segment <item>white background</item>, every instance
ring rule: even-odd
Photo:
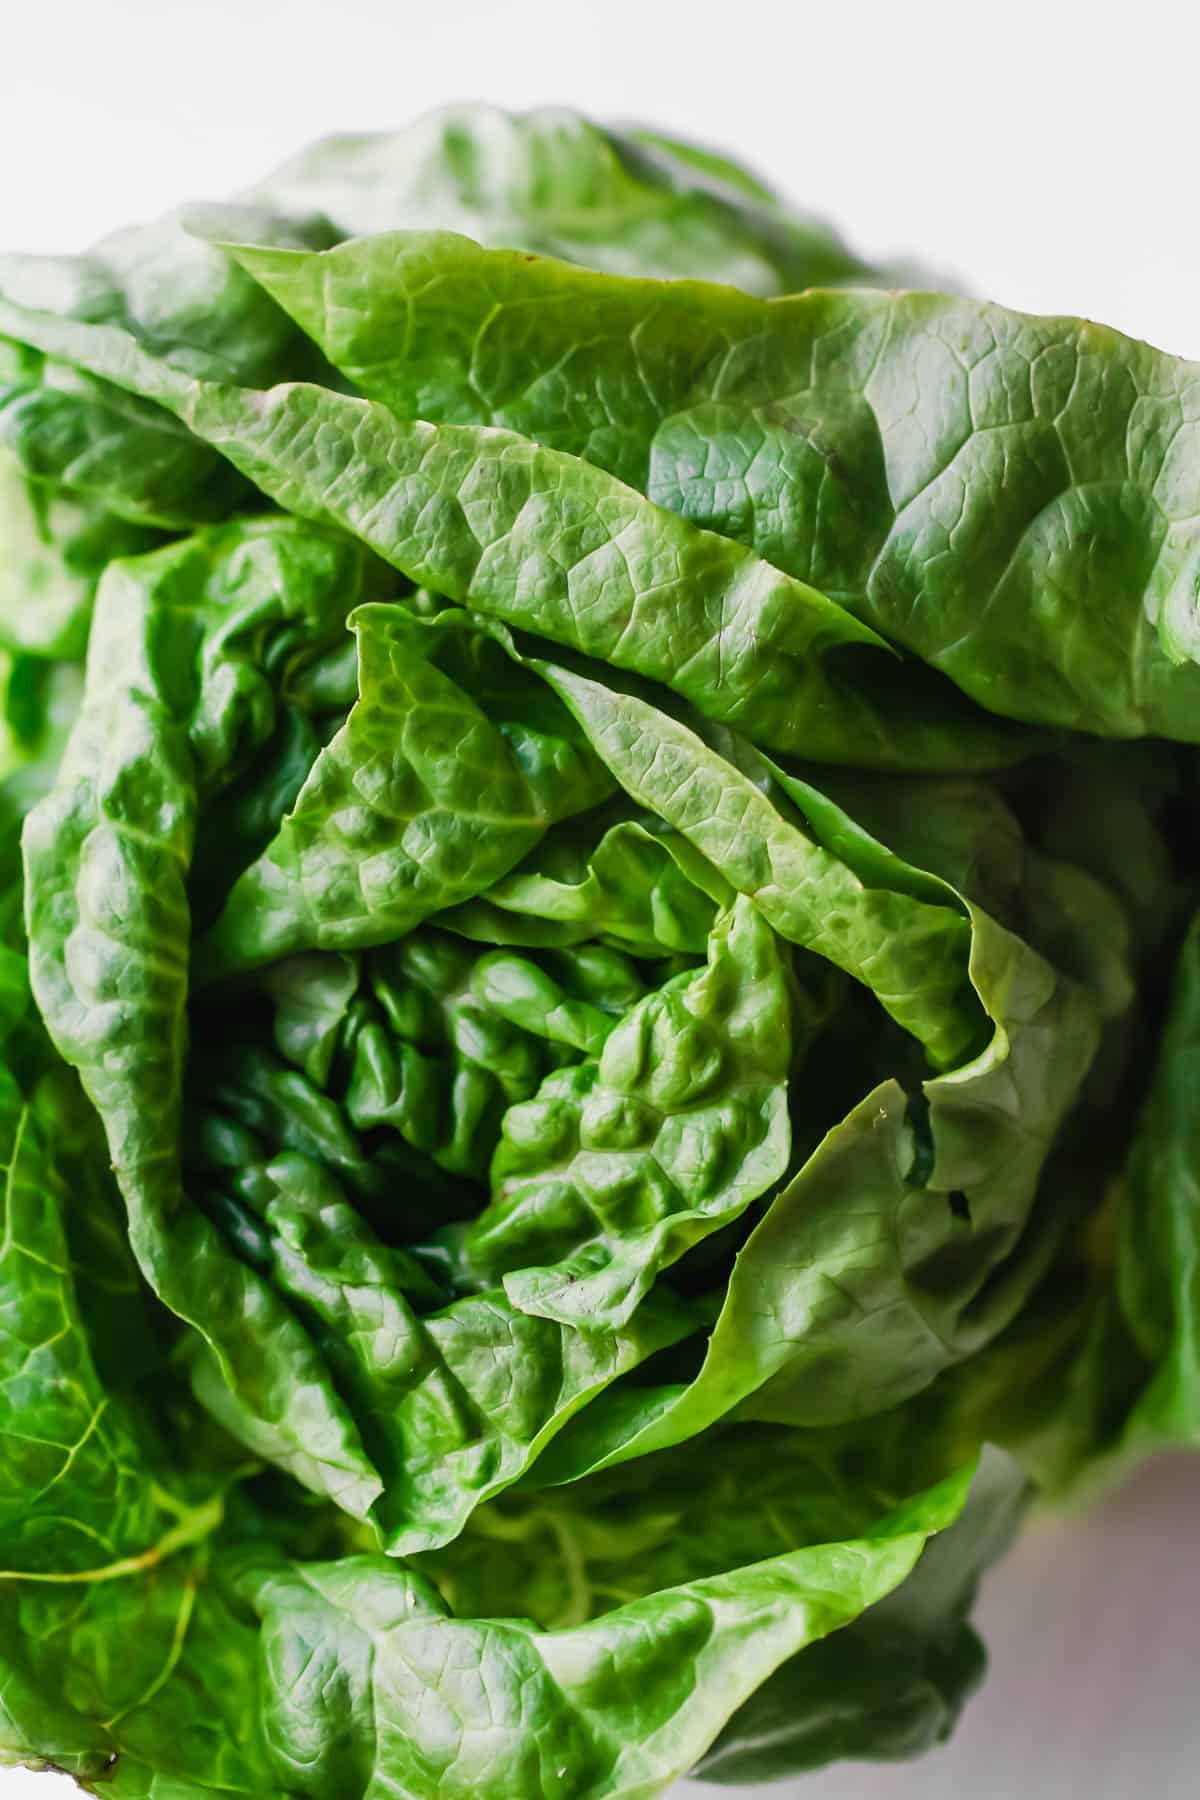
[[[185,199],[211,199],[244,185],[310,138],[333,129],[388,127],[445,100],[480,97],[517,107],[557,100],[612,119],[634,118],[734,148],[808,207],[829,213],[864,252],[918,254],[988,296],[1028,310],[1080,312],[1200,359],[1200,233],[1197,226],[1199,28],[1182,7],[1144,0],[1109,22],[1102,9],[1057,0],[870,6],[655,0],[508,0],[341,0],[335,5],[224,0],[104,0],[104,4],[18,1],[5,18],[0,97],[0,246],[15,249],[75,250],[100,233]],[[981,1614],[995,1668],[951,1748],[910,1769],[847,1768],[797,1785],[803,1800],[1184,1800],[1200,1791],[1200,1560],[1195,1553],[1200,1468],[1171,1465],[1151,1472],[1094,1518],[1038,1525],[987,1588]],[[0,1772],[1,1800],[54,1800],[57,1778]]]

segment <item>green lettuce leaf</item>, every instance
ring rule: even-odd
[[[112,1162],[128,1206],[131,1245],[155,1293],[213,1344],[228,1376],[354,1511],[366,1511],[380,1485],[347,1413],[305,1333],[255,1272],[229,1256],[206,1216],[185,1203],[180,1186],[180,1134],[190,925],[186,885],[200,788],[220,781],[268,740],[275,722],[274,696],[258,659],[286,649],[295,621],[306,616],[318,645],[343,627],[346,612],[379,575],[354,548],[282,521],[230,528],[110,569],[100,592],[84,704],[56,785],[26,821],[24,844],[32,982],[59,1055],[77,1070],[105,1125]],[[297,1383],[310,1395],[304,1409],[291,1404]]]
[[[718,903],[729,899],[728,886],[686,840],[648,812],[629,817],[624,802],[551,831],[512,874],[495,883],[484,896],[444,911],[439,922],[443,928],[484,943],[555,947],[596,939],[610,942],[641,958],[704,953]]]
[[[1200,1440],[1200,1196],[1197,1186],[1196,1129],[1193,1095],[1200,1038],[1200,928],[1193,920],[1179,957],[1157,1064],[1123,1182],[1120,1206],[1120,1250],[1117,1279],[1122,1312],[1135,1342],[1152,1373],[1128,1419],[1126,1443],[1136,1447],[1159,1442],[1193,1444]]]
[[[590,267],[654,276],[702,274],[764,295],[845,281],[870,281],[874,272],[848,249],[826,223],[795,213],[755,176],[723,154],[646,131],[604,128],[564,109],[542,109],[522,114],[478,104],[439,109],[401,131],[349,134],[320,140],[249,191],[248,200],[288,216],[323,214],[345,238],[397,227],[453,226],[494,244],[569,258]]]
[[[235,883],[221,913],[198,947],[198,973],[205,980],[300,950],[360,948],[399,938],[429,914],[486,889],[491,881],[508,873],[552,824],[609,796],[612,780],[586,748],[573,742],[569,719],[538,680],[512,673],[503,652],[456,611],[425,622],[392,604],[357,608],[348,621],[358,638],[359,697],[341,730],[322,749],[271,843]]]
[[[786,972],[773,934],[750,902],[741,899],[715,924],[704,969],[677,977],[629,1010],[592,1060],[550,1076],[530,1101],[509,1108],[492,1168],[492,1200],[461,1233],[457,1254],[476,1281],[503,1277],[506,1294],[522,1311],[577,1326],[587,1335],[625,1324],[661,1272],[701,1239],[734,1221],[786,1171],[790,1142],[786,1084],[793,1053]]]
[[[281,1296],[322,1354],[369,1450],[378,1481],[368,1517],[389,1554],[405,1556],[441,1546],[459,1533],[473,1510],[522,1477],[571,1418],[620,1376],[694,1330],[696,1321],[683,1304],[667,1297],[647,1303],[629,1324],[603,1333],[580,1332],[517,1310],[498,1289],[421,1315],[410,1298],[428,1305],[430,1282],[412,1258],[378,1240],[325,1169],[310,1160],[292,1154],[240,1171],[235,1196],[258,1227],[249,1253],[242,1236],[240,1254],[270,1278],[270,1293]],[[249,1451],[272,1461],[318,1492],[331,1491],[327,1471],[291,1451],[289,1431],[259,1417],[230,1389],[214,1356],[204,1356],[195,1366],[196,1392],[207,1408]],[[337,1490],[331,1495],[348,1513],[356,1511]]]
[[[1020,758],[1029,737],[964,705],[951,689],[928,691],[928,676],[890,656],[878,635],[816,589],[785,575],[727,537],[691,525],[587,463],[495,429],[399,420],[386,408],[299,383],[263,393],[190,378],[142,349],[132,335],[115,327],[79,323],[0,301],[0,327],[163,406],[224,454],[285,510],[351,531],[409,578],[494,617],[667,684],[713,718],[739,726],[762,745],[835,762],[854,760],[885,767],[990,766]]]
[[[1016,1466],[993,1451],[986,1454],[960,1518],[928,1545],[912,1574],[891,1594],[842,1631],[787,1662],[735,1713],[693,1773],[694,1778],[723,1785],[776,1781],[840,1760],[910,1759],[947,1739],[963,1704],[983,1678],[986,1662],[983,1647],[966,1619],[981,1575],[1007,1548],[1021,1519],[1028,1489]]]
[[[311,368],[314,354],[277,305],[216,246],[188,228],[185,214],[174,213],[145,226],[116,233],[82,257],[0,257],[0,293],[22,304],[48,307],[65,318],[117,323],[149,349],[168,357],[174,366],[232,381],[269,380]],[[160,411],[53,357],[15,353],[0,346],[0,444],[14,455],[28,477],[68,488],[77,499],[137,526],[186,527],[222,519],[247,497],[246,485],[210,447]],[[263,241],[294,247],[330,244],[333,235],[317,221],[293,224],[252,208],[211,213],[209,227],[262,234]]]
[[[733,1566],[739,1540],[704,1548],[659,1569],[640,1596],[573,1627],[548,1631],[511,1617],[487,1622],[453,1616],[421,1570],[379,1557],[338,1555],[322,1511],[307,1514],[253,1480],[196,1428],[170,1440],[171,1405],[155,1407],[156,1386],[114,1387],[92,1338],[115,1317],[84,1302],[84,1246],[69,1242],[63,1224],[68,1191],[48,1154],[39,1113],[58,1130],[78,1106],[61,1087],[32,1108],[2,1097],[9,1167],[0,1291],[6,1332],[0,1338],[0,1426],[15,1457],[5,1461],[4,1544],[24,1546],[16,1567],[0,1570],[0,1757],[69,1772],[118,1796],[189,1800],[220,1792],[364,1795],[380,1783],[466,1796],[501,1768],[507,1792],[601,1800],[654,1794],[701,1755],[723,1719],[781,1662],[869,1608],[908,1574],[930,1534],[951,1523],[963,1504],[969,1470],[889,1510],[865,1502],[839,1515],[819,1459],[792,1440],[791,1512],[759,1546],[793,1540],[766,1560]],[[820,1528],[839,1516],[861,1535],[822,1541]],[[537,1749],[525,1730],[531,1694],[539,1696]],[[77,1125],[60,1142],[81,1142]]]
[[[984,707],[1012,717],[1126,738],[1150,733],[1197,742],[1197,645],[1193,599],[1197,561],[1192,365],[1084,320],[1026,317],[989,304],[935,294],[815,293],[765,301],[713,285],[627,279],[487,249],[447,234],[394,233],[309,256],[238,248],[239,259],[365,392],[407,417],[505,427],[593,461],[691,522],[746,544],[773,564],[826,593],[946,674]]]

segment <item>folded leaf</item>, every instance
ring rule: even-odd
[[[243,1228],[239,1252],[264,1272],[317,1342],[370,1450],[381,1488],[369,1513],[383,1547],[396,1556],[437,1548],[458,1534],[472,1511],[521,1477],[570,1418],[620,1375],[695,1328],[687,1308],[668,1299],[647,1305],[628,1329],[586,1335],[520,1312],[496,1291],[420,1316],[415,1306],[428,1307],[432,1284],[413,1258],[378,1241],[329,1174],[311,1159],[291,1154],[244,1168],[229,1183],[234,1206],[256,1224],[250,1249]],[[224,1383],[214,1359],[197,1365],[197,1391],[207,1407],[248,1448],[285,1466],[308,1487],[324,1488],[307,1460],[290,1456],[276,1426],[266,1432]]]
[[[1123,738],[1151,733],[1197,742],[1200,686],[1193,596],[1198,556],[1193,366],[1085,320],[1025,316],[985,303],[933,294],[814,293],[764,301],[712,285],[627,279],[480,247],[448,234],[391,234],[312,255],[238,249],[239,259],[366,393],[407,417],[506,427],[596,462],[684,518],[746,544],[779,568],[821,589],[949,677],[991,712]]]
[[[908,1580],[845,1629],[786,1663],[738,1710],[693,1773],[694,1778],[724,1785],[777,1781],[840,1759],[907,1759],[946,1740],[963,1703],[982,1679],[986,1660],[982,1644],[965,1619],[981,1573],[1006,1550],[1022,1515],[1027,1492],[1018,1468],[994,1450],[986,1454],[962,1514],[948,1529],[930,1542]]]
[[[823,760],[900,767],[1001,764],[1025,754],[1029,739],[954,702],[926,695],[923,674],[889,659],[879,636],[817,590],[793,579],[725,537],[693,527],[587,463],[495,429],[399,421],[385,408],[300,383],[263,393],[188,378],[114,327],[75,323],[0,301],[0,328],[167,408],[290,512],[348,529],[409,578],[485,613],[667,684],[710,716],[741,727],[760,744]]]
[[[1119,1301],[1130,1332],[1153,1374],[1133,1409],[1127,1429],[1132,1442],[1196,1443],[1200,1437],[1200,1303],[1198,1239],[1200,1232],[1200,1192],[1197,1188],[1194,1096],[1200,1021],[1200,931],[1194,921],[1179,957],[1159,1059],[1125,1175],[1120,1210],[1121,1254],[1118,1269]]]
[[[438,923],[444,928],[480,942],[534,946],[567,945],[599,937],[646,958],[680,953],[703,954],[714,917],[716,901],[728,899],[728,886],[680,834],[670,831],[650,813],[628,818],[628,808],[621,802],[614,823],[594,814],[549,834],[511,875],[492,885],[486,895],[443,912]]]
[[[848,250],[827,224],[789,210],[761,181],[725,155],[640,130],[606,129],[563,109],[541,109],[521,114],[476,104],[439,109],[398,132],[349,134],[322,139],[249,191],[253,203],[291,216],[324,213],[347,238],[394,227],[452,224],[492,243],[571,258],[588,266],[649,275],[704,274],[756,292],[773,293],[847,280],[871,280],[873,271]]]
[[[693,730],[634,695],[622,694],[555,664],[533,662],[573,710],[598,753],[632,799],[653,810],[699,850],[737,891],[748,896],[781,935],[822,957],[871,988],[892,1018],[923,1041],[935,1065],[952,1064],[979,1040],[981,1019],[966,976],[971,931],[956,895],[906,874],[899,883],[877,845],[865,879],[838,852],[831,852],[784,816],[757,782],[707,746]],[[914,887],[937,900],[915,896]]]
[[[99,598],[85,700],[57,784],[26,823],[27,920],[34,991],[59,1054],[76,1069],[105,1124],[112,1161],[128,1207],[131,1244],[151,1286],[175,1313],[197,1326],[250,1407],[272,1422],[351,1511],[364,1512],[378,1490],[378,1478],[311,1342],[260,1277],[230,1255],[207,1218],[185,1202],[179,1180],[181,1093],[186,1040],[189,916],[186,882],[200,788],[218,783],[269,738],[275,705],[255,654],[306,615],[317,643],[339,629],[363,586],[378,578],[354,548],[284,522],[233,527],[109,570]],[[305,1408],[292,1403],[296,1386],[306,1393]]]
[[[740,900],[715,925],[704,970],[678,977],[634,1006],[607,1037],[596,1059],[548,1077],[535,1097],[508,1110],[492,1171],[493,1200],[461,1233],[457,1254],[477,1281],[503,1277],[506,1295],[522,1311],[576,1326],[589,1335],[625,1324],[660,1273],[704,1237],[737,1219],[786,1169],[790,1141],[786,1085],[792,1054],[788,983],[773,933],[748,901]]]
[[[270,845],[234,884],[223,910],[199,946],[199,971],[207,979],[300,950],[360,948],[398,938],[428,915],[480,891],[513,868],[552,824],[607,797],[612,781],[588,750],[573,741],[569,719],[537,680],[515,673],[505,682],[494,681],[488,657],[508,665],[501,651],[456,612],[425,624],[399,606],[375,605],[356,610],[349,622],[358,636],[359,697],[342,728],[321,751]],[[463,664],[474,678],[470,691],[455,679]]]

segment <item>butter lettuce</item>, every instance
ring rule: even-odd
[[[315,146],[228,205],[184,209],[71,258],[0,258],[0,1455],[0,1759],[62,1769],[115,1800],[192,1800],[233,1793],[329,1800],[648,1800],[688,1771],[719,1784],[776,1779],[844,1757],[906,1757],[945,1738],[986,1662],[968,1613],[1031,1495],[1078,1489],[1162,1445],[1200,1443],[1194,1085],[1200,986],[1197,931],[1196,369],[1095,325],[902,289],[724,155],[647,131],[478,107]]]

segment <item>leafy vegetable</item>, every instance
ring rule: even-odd
[[[476,106],[444,108],[397,132],[347,135],[320,140],[250,191],[252,202],[289,216],[320,214],[333,221],[340,236],[351,238],[396,227],[451,226],[497,244],[564,257],[616,273],[661,276],[703,275],[768,295],[820,283],[871,280],[872,272],[824,223],[792,211],[759,179],[722,154],[645,131],[605,129],[566,111],[543,109],[522,115]]]
[[[546,1079],[533,1100],[507,1110],[492,1170],[493,1200],[466,1231],[460,1248],[473,1275],[503,1277],[507,1295],[523,1312],[582,1327],[586,1334],[624,1322],[663,1269],[709,1233],[732,1222],[785,1172],[789,1148],[786,1081],[791,1052],[786,983],[772,932],[750,903],[741,901],[714,927],[706,968],[677,978],[633,1007],[608,1034],[596,1058]]]
[[[1196,552],[1191,366],[1086,321],[1025,318],[979,302],[928,294],[808,293],[764,301],[717,287],[624,280],[488,249],[445,233],[367,237],[325,254],[239,248],[237,256],[366,394],[384,401],[400,416],[506,426],[601,465],[686,519],[750,546],[776,566],[818,587],[953,679],[989,711],[1121,737],[1154,733],[1195,742],[1197,682],[1192,602]]]
[[[684,1772],[735,1784],[939,1743],[983,1672],[968,1610],[1027,1502],[1200,1435],[1192,1083],[1198,998],[1193,370],[1101,328],[938,295],[870,291],[873,270],[717,151],[555,114],[458,108],[396,133],[326,140],[229,205],[180,211],[73,258],[0,259],[0,1758],[63,1769],[114,1800],[286,1794],[300,1800],[648,1800]]]
[[[262,393],[188,378],[140,349],[132,336],[113,327],[65,321],[0,301],[0,330],[12,331],[167,409],[197,435],[221,450],[270,497],[299,516],[347,528],[407,576],[457,601],[668,685],[716,719],[737,724],[771,747],[837,762],[864,756],[879,767],[941,767],[949,755],[987,766],[1018,756],[1027,739],[965,710],[936,688],[921,707],[922,675],[883,660],[884,641],[822,593],[781,573],[725,536],[693,527],[587,463],[493,429],[399,420],[385,408],[301,383]]]
[[[789,1660],[738,1710],[695,1771],[701,1780],[730,1785],[781,1778],[843,1757],[882,1760],[914,1755],[945,1740],[963,1703],[984,1674],[983,1646],[963,1617],[972,1603],[980,1569],[1005,1550],[1020,1520],[1024,1495],[1004,1460],[990,1451],[959,1519],[930,1545],[913,1575],[881,1603],[812,1650]]]

